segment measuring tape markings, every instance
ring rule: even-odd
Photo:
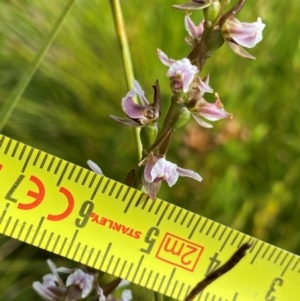
[[[203,229],[205,225],[205,223],[203,227],[202,225],[202,229]],[[160,206],[162,204],[161,202]],[[179,216],[179,215],[178,214],[178,216]],[[207,220],[206,221],[207,223]],[[211,225],[212,225],[212,224],[211,223]]]
[[[48,230],[44,230],[39,244],[35,244],[35,240],[46,217],[42,217],[39,223],[32,240],[30,242],[28,238],[33,226],[33,224],[30,225],[27,234],[23,240],[39,246],[41,246],[43,240]],[[57,238],[53,247],[51,251],[55,252],[67,257],[70,257],[69,254],[75,240],[78,230],[76,230],[75,234],[72,239],[66,254],[63,254],[63,249],[67,242],[67,238],[65,237],[59,251],[56,250],[57,245],[60,240],[60,234]],[[32,149],[31,149],[23,167],[21,172],[24,172],[32,154]],[[127,205],[124,211],[128,211],[129,208],[134,196],[137,192],[135,190],[134,193]],[[58,181],[57,186],[61,183],[67,168],[65,167]],[[7,234],[7,230],[11,220],[11,217],[9,217],[5,227],[3,233]],[[106,258],[109,248],[108,248],[99,267],[97,268],[101,269]],[[91,198],[92,199],[99,187],[103,178],[101,178],[96,187]],[[57,174],[62,161],[60,159],[57,166],[53,174]],[[17,182],[17,185],[12,185],[13,189],[10,189],[10,194],[13,193],[20,183]],[[14,232],[18,223],[18,219],[12,230],[12,232],[8,235],[14,236]],[[101,251],[98,251],[93,266],[95,266]],[[24,147],[18,160],[21,160],[24,154],[26,148]],[[92,187],[96,175],[94,175],[88,187]],[[52,157],[52,159],[47,170],[50,171],[54,161]],[[7,154],[11,143],[10,139],[5,152]],[[125,201],[127,194],[128,196],[128,188],[122,200]],[[49,239],[46,246],[47,249],[50,249],[49,245],[50,239]],[[20,239],[20,235],[24,227],[23,227],[19,233],[20,234],[16,237]],[[107,188],[109,181],[107,181],[106,185],[103,190],[103,191]],[[129,273],[133,265],[132,263],[127,273]],[[3,211],[3,219],[5,214],[7,210]],[[80,245],[78,244],[76,250],[78,251]],[[13,152],[13,156],[16,152],[16,147]],[[53,231],[49,237],[52,238],[53,236]],[[15,199],[9,199],[11,201],[18,201]],[[74,259],[76,253],[70,258]],[[82,184],[87,180],[86,176]],[[63,218],[61,217],[60,219],[67,217],[67,214]],[[40,151],[37,156],[38,157],[40,155]],[[138,201],[142,200],[140,197]],[[123,270],[125,266],[124,264],[122,270]],[[117,193],[120,194],[121,190]],[[86,250],[87,246],[83,249]],[[35,159],[35,163],[38,161]],[[149,210],[150,212],[153,206]],[[155,213],[157,214],[159,210]],[[56,220],[52,218],[51,220]],[[83,253],[81,257],[82,260]],[[159,276],[159,273],[156,274]],[[157,280],[157,277],[154,279]],[[73,204],[71,207],[73,208]],[[33,209],[33,207],[29,209]]]
[[[32,244],[52,252],[93,267],[130,280],[138,284],[182,300],[203,274],[207,274],[215,269],[233,253],[233,249],[252,238],[246,235],[163,201],[152,202],[146,195],[107,178],[102,177],[73,164],[34,149],[0,135],[0,147],[4,149],[4,158],[0,153],[0,177],[5,172],[8,191],[3,199],[8,200],[0,218],[0,224],[4,221],[4,227],[0,225],[0,231],[5,234]],[[281,267],[286,259],[291,256],[287,264],[276,278],[272,272],[268,287],[265,291],[265,300],[273,300],[274,290],[283,284],[283,277],[295,258],[298,258],[290,271],[295,271],[300,259],[296,256],[255,239],[249,252],[252,256],[249,264],[254,265],[259,254],[264,251],[262,258],[268,255],[268,263],[279,249],[273,264],[277,264],[283,252],[285,255],[280,263]],[[27,194],[31,196],[39,193],[20,187],[26,176],[36,173],[40,176],[29,179],[29,183],[41,188],[57,187],[56,198],[59,191],[64,205],[68,209],[59,214],[55,210],[47,215],[41,204],[43,200],[37,203],[19,203],[17,208],[9,207]],[[107,238],[105,246],[88,241],[80,234],[80,230],[95,232],[96,225]],[[80,191],[80,196],[86,200],[77,205],[78,200],[70,201],[73,196],[71,183],[77,184],[75,191]],[[205,290],[205,301],[217,297],[211,291],[220,292],[220,288],[213,289],[213,285]],[[16,171],[10,173],[6,171],[6,163],[9,158],[13,159],[11,166],[18,165],[21,175]],[[228,294],[221,290],[221,301],[225,293],[227,300],[237,300],[239,293],[235,291]],[[194,253],[187,254],[194,260],[191,265],[187,265],[185,249]],[[64,228],[68,231],[54,226],[53,222],[65,223]],[[113,219],[105,218],[113,212],[117,213]],[[269,265],[264,261],[266,268],[264,278],[266,278]],[[25,216],[27,205],[30,210],[31,215]],[[103,202],[105,206],[98,209],[97,204]],[[11,210],[13,214],[5,219],[5,215]],[[202,265],[206,261],[205,266],[197,265],[201,256]],[[134,257],[127,253],[131,246]],[[71,233],[70,229],[74,229],[74,218],[77,229]],[[204,294],[200,294],[196,300],[200,301]],[[200,244],[195,242],[202,241],[206,237],[207,241]],[[136,220],[141,213],[144,219]],[[73,215],[73,222],[66,223]],[[210,249],[219,251],[208,254]],[[31,224],[27,223],[31,218],[35,219]],[[56,208],[58,204],[54,203],[51,210]],[[19,184],[16,180],[16,174],[20,180]],[[128,236],[133,240],[132,244],[128,240]],[[156,254],[151,259],[149,254]],[[116,218],[123,222],[118,224]],[[123,247],[122,253],[117,249]],[[129,233],[127,228],[134,230]],[[246,261],[247,256],[239,265]],[[21,209],[25,214],[19,214]],[[79,213],[74,217],[74,211]],[[197,257],[191,257],[195,252]],[[229,244],[228,252],[225,247]],[[117,237],[120,233],[125,235]],[[218,283],[223,281],[219,278]],[[30,172],[34,166],[34,171]]]

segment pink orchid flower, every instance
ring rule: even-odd
[[[259,17],[256,22],[251,23],[241,22],[237,19],[233,17],[227,20],[222,27],[222,33],[226,43],[235,53],[243,57],[251,59],[255,59],[256,58],[247,53],[242,47],[252,48],[258,43],[262,40],[262,32],[265,27],[265,25]]]
[[[191,109],[192,116],[199,125],[206,128],[212,128],[213,126],[207,122],[203,121],[201,117],[203,117],[209,120],[210,121],[216,121],[221,119],[226,118],[232,119],[232,114],[229,113],[225,111],[223,106],[217,93],[215,93],[216,100],[214,103],[210,103],[205,100],[205,99],[201,97],[197,102],[195,106]]]
[[[166,76],[172,78],[176,84],[174,84],[176,90],[181,90],[185,93],[186,93],[190,90],[192,82],[193,82],[194,78],[199,71],[197,67],[191,64],[190,60],[188,58],[184,58],[180,60],[177,60],[171,59],[164,53],[160,50],[158,48],[157,53],[159,58],[161,62],[165,65],[169,67]]]
[[[179,176],[192,178],[198,181],[202,181],[202,177],[197,173],[191,170],[186,169],[178,167],[177,165],[167,160],[163,157],[159,158],[151,153],[147,159],[147,161],[144,172],[143,179],[143,183],[146,190],[152,200],[156,200],[156,195],[160,187],[161,182],[167,182],[171,188],[178,180]]]
[[[185,28],[189,35],[189,36],[185,38],[186,43],[193,48],[200,42],[204,29],[204,20],[200,22],[198,26],[197,27],[191,19],[189,15],[186,15],[184,21]]]
[[[121,124],[133,127],[141,127],[150,125],[156,122],[160,115],[161,111],[161,107],[159,87],[158,80],[153,88],[155,92],[154,95],[154,102],[150,104],[145,95],[145,94],[140,85],[135,79],[133,82],[133,87],[126,95],[122,100],[122,108],[128,117],[129,118],[122,118],[111,115],[110,116],[112,119]],[[134,103],[133,96],[138,96],[141,104]]]
[[[69,289],[68,292],[68,296],[70,300],[77,300],[81,299],[86,298],[91,291],[93,286],[93,284],[94,276],[84,272],[80,269],[76,269],[73,273],[69,275],[66,281],[66,285]]]

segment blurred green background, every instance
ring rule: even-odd
[[[235,55],[225,45],[208,60],[202,75],[210,73],[212,87],[218,92],[227,111],[233,113],[234,117],[232,121],[223,120],[215,123],[213,129],[202,129],[193,120],[183,129],[178,130],[168,158],[182,167],[192,169],[200,173],[204,180],[200,183],[182,177],[172,189],[164,185],[158,197],[295,253],[300,254],[300,208],[299,204],[300,184],[300,108],[299,104],[300,86],[300,26],[299,20],[300,5],[298,0],[284,1],[275,0],[263,1],[248,0],[245,7],[238,17],[241,21],[254,22],[260,15],[266,24],[263,41],[248,52],[256,57],[257,61],[249,61]],[[85,167],[87,159],[92,159],[100,165],[106,176],[122,182],[129,170],[138,163],[132,129],[115,124],[107,115],[123,116],[120,106],[121,99],[127,92],[121,55],[108,0],[77,0],[76,4],[25,92],[2,133],[10,137]],[[184,12],[171,9],[171,4],[179,4],[185,1],[131,0],[122,2],[136,79],[140,82],[149,100],[153,99],[151,86],[159,78],[163,97],[163,109],[165,114],[170,100],[169,79],[165,77],[166,69],[157,59],[156,48],[160,48],[172,58],[179,59],[185,57],[190,50],[184,42],[186,34],[183,24]],[[0,0],[0,110],[28,66],[32,61],[55,22],[68,2],[59,0]],[[42,275],[48,272],[45,259],[51,256],[59,266],[75,267],[73,263],[12,240],[0,235],[0,300],[41,300],[31,288],[31,282],[41,279]],[[134,300],[150,300],[154,297],[140,288],[134,287]],[[203,18],[200,11],[191,16],[197,23]]]

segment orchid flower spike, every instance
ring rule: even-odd
[[[129,118],[122,118],[111,115],[110,116],[113,120],[119,123],[127,126],[136,127],[144,127],[150,125],[155,124],[161,113],[161,104],[159,84],[157,80],[154,87],[154,102],[150,104],[145,95],[145,94],[140,85],[135,79],[133,82],[133,87],[126,95],[122,100],[122,108],[128,117]],[[133,96],[138,96],[141,104],[134,103]]]
[[[192,83],[194,78],[199,71],[197,67],[191,64],[190,60],[188,58],[184,58],[180,60],[176,61],[174,59],[170,59],[165,53],[158,49],[157,48],[157,53],[158,57],[163,64],[169,67],[168,72],[167,70],[166,76],[171,78],[171,88],[174,93],[182,92],[187,93],[191,88]]]
[[[202,181],[201,176],[196,172],[178,167],[177,165],[171,162],[166,160],[164,157],[160,157],[156,156],[151,152],[146,161],[146,165],[144,170],[143,179],[143,184],[148,194],[152,200],[156,200],[156,195],[160,187],[161,182],[167,182],[171,188],[178,180],[179,176],[188,177],[192,178],[198,181]]]
[[[225,22],[221,29],[223,37],[228,46],[238,55],[250,59],[256,59],[241,47],[252,48],[258,43],[262,40],[262,32],[265,27],[265,25],[259,17],[256,22],[251,23],[241,22],[237,18],[232,17]]]

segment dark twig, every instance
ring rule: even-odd
[[[149,153],[157,149],[161,150],[159,152],[160,155],[165,155],[170,145],[173,133],[174,133],[174,129],[170,128],[165,131],[164,131],[162,135],[160,135],[148,151]]]
[[[236,251],[226,263],[219,268],[212,272],[208,275],[194,287],[185,299],[185,301],[191,301],[203,290],[211,283],[229,271],[246,255],[246,251],[251,247],[251,244],[247,243],[245,243]]]
[[[131,187],[135,188],[134,184],[135,184],[136,175],[136,171],[135,169],[131,169],[127,175],[124,181],[124,184]]]
[[[108,283],[103,286],[103,293],[106,297],[113,292],[120,283],[122,280],[122,278],[117,278],[112,281]]]
[[[221,17],[219,21],[219,26],[222,27],[225,22],[229,19],[233,17],[241,10],[244,5],[246,1],[247,0],[240,0],[235,6]]]

